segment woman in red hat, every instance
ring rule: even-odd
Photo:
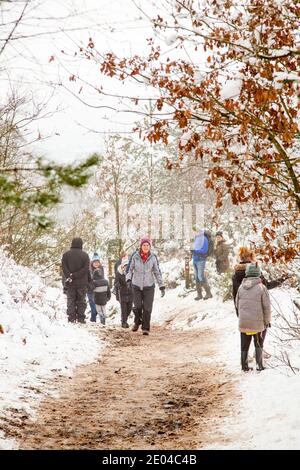
[[[131,331],[137,331],[142,324],[142,331],[144,335],[148,335],[150,330],[150,323],[154,297],[155,287],[155,281],[157,282],[161,291],[161,296],[163,297],[165,293],[165,288],[163,284],[162,275],[159,267],[159,263],[156,255],[151,252],[151,241],[149,237],[146,236],[141,238],[139,250],[136,251],[132,256],[127,270],[126,281],[132,286],[133,290],[134,312],[135,316],[134,325]]]

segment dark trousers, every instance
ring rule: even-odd
[[[141,290],[134,287],[133,290],[134,314],[135,316],[135,324],[138,325],[142,324],[142,330],[150,331],[150,323],[153,304],[155,287],[148,287]]]
[[[86,287],[78,286],[69,286],[67,289],[67,313],[69,322],[76,322],[85,323],[85,310],[87,305],[86,300],[86,294],[87,290]]]
[[[94,297],[93,292],[87,292],[87,296],[88,298],[91,311],[91,316],[90,321],[95,322],[96,322],[97,313],[96,306],[94,301]]]
[[[121,299],[120,303],[121,309],[121,321],[122,323],[126,323],[130,314],[132,310],[132,301],[128,301],[124,300]]]
[[[263,345],[266,333],[265,334],[266,330],[262,331],[264,332],[260,332],[254,335],[246,335],[245,333],[241,333],[241,351],[248,352],[251,342],[253,336],[254,340],[255,348],[263,348]]]

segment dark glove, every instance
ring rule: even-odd
[[[130,279],[126,281],[127,287],[129,289],[133,288],[132,287],[132,280]]]
[[[165,288],[163,285],[161,288],[160,286],[161,296],[162,297],[164,297],[165,293]]]

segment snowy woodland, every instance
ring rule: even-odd
[[[204,415],[210,433],[190,449],[300,449],[300,413],[298,403],[300,387],[300,5],[298,0],[199,0],[137,0],[95,1],[20,0],[17,5],[0,0],[0,378],[0,450],[31,448],[25,438],[27,422],[37,422],[45,400],[60,401],[59,382],[68,379],[71,385],[78,368],[98,363],[101,378],[101,361],[105,354],[125,354],[114,342],[116,333],[125,341],[135,333],[120,330],[120,304],[113,294],[107,305],[107,324],[91,323],[88,304],[85,324],[68,324],[62,281],[61,259],[74,237],[81,237],[90,259],[96,251],[113,287],[113,265],[124,249],[131,255],[139,246],[139,238],[147,234],[153,242],[152,249],[158,256],[167,295],[161,299],[156,288],[150,339],[165,329],[179,335],[190,334],[211,338],[211,352],[190,359],[207,370],[219,366],[235,391],[222,413]],[[286,278],[280,287],[271,290],[272,319],[265,343],[265,370],[257,373],[251,345],[250,364],[255,369],[248,373],[241,372],[238,322],[232,297],[232,277],[241,245],[252,248],[266,279]],[[214,256],[207,258],[206,273],[214,297],[195,302],[195,286],[190,249],[198,228],[222,232],[229,249],[230,270],[218,275]],[[154,440],[154,449],[172,449],[172,443]],[[140,423],[137,434],[146,435],[149,422]],[[50,448],[46,437],[39,448]],[[197,219],[196,207],[201,207],[202,219]],[[127,444],[138,450],[139,440]],[[174,376],[179,374],[174,360]]]

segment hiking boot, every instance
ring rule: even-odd
[[[193,299],[197,301],[203,299],[202,294],[201,296],[197,295],[198,296]]]
[[[138,331],[139,327],[139,325],[134,324],[132,328],[132,332],[133,330],[134,332]]]
[[[263,365],[263,349],[261,348],[255,348],[256,360],[257,367],[256,368],[257,371],[261,371],[265,369],[265,367]]]
[[[242,369],[245,373],[246,372],[253,370],[252,368],[249,368],[248,363],[248,351],[241,351],[241,363]]]
[[[149,331],[147,330],[142,330],[142,334],[145,335],[149,335]]]
[[[124,322],[121,324],[122,328],[129,328],[129,326],[127,322]]]
[[[203,299],[205,300],[209,299],[213,297],[209,286],[206,280],[204,283],[203,281],[203,286],[205,290],[206,294]]]
[[[211,293],[207,294],[203,297],[203,300],[205,300],[209,299],[213,297]]]
[[[198,300],[197,301],[202,299],[203,298],[202,295],[201,283],[197,282],[196,284],[197,296],[198,297],[194,298],[194,300]]]

